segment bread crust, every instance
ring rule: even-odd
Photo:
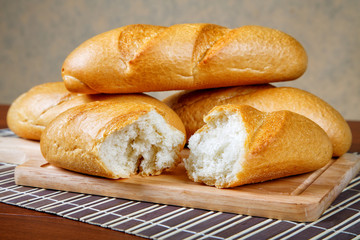
[[[219,188],[225,188],[238,186],[246,184],[261,182],[274,179],[308,172],[316,170],[324,166],[331,160],[332,154],[332,145],[330,140],[324,130],[311,120],[299,114],[285,110],[266,113],[246,105],[234,105],[231,104],[214,107],[205,118],[206,124],[195,133],[206,132],[209,127],[208,125],[220,116],[231,114],[237,115],[243,122],[248,135],[244,145],[245,151],[244,159],[241,163],[241,170],[236,173],[236,178],[231,181],[224,181],[214,178],[209,180],[207,177],[205,181],[200,177],[197,177],[197,182],[203,182],[208,185],[214,185]],[[194,180],[194,176],[197,170],[192,168],[191,163],[186,164],[190,179]]]
[[[173,115],[171,109],[169,114],[165,112],[161,105],[152,105],[143,101],[142,97],[138,100],[134,100],[137,96],[132,96],[132,98],[127,98],[117,102],[113,101],[97,101],[81,105],[71,108],[57,116],[54,120],[49,123],[41,137],[40,144],[42,154],[48,162],[55,166],[82,173],[110,178],[120,178],[113,169],[108,169],[100,158],[99,153],[99,144],[103,142],[107,136],[131,124],[142,116],[154,110],[164,117],[165,121],[172,127],[179,130],[185,134],[184,126],[179,126],[181,123],[180,119],[173,119],[177,117]],[[184,147],[185,141],[178,145],[178,152]]]
[[[125,93],[208,88],[265,83],[279,81],[293,80],[301,76],[307,68],[307,55],[300,43],[292,37],[280,31],[260,26],[245,26],[234,29],[230,29],[212,24],[179,24],[167,27],[139,24],[122,27],[100,34],[86,41],[79,46],[65,59],[62,69],[62,76],[68,91],[91,94],[98,92],[105,93]]]
[[[20,96],[14,101],[9,109],[7,116],[7,124],[12,131],[20,137],[35,140],[40,140],[42,133],[47,125],[57,116],[61,113],[73,107],[96,101],[127,102],[131,101],[148,103],[155,106],[166,115],[166,117],[171,124],[181,131],[184,131],[184,127],[181,121],[176,114],[170,108],[160,101],[152,97],[145,94],[123,94],[119,95],[115,94],[111,95],[99,94],[90,95],[84,94],[77,94],[69,92],[65,87],[64,82],[53,82],[49,83],[45,83],[34,87]]]
[[[71,93],[67,90],[62,82],[52,82],[35,86],[25,93],[21,94],[11,105],[7,114],[7,125],[15,134],[23,138],[35,140],[40,140],[40,136],[48,122],[52,120],[52,115],[45,113],[48,111],[53,111],[53,107],[63,106],[65,102],[71,102],[80,94]]]
[[[306,91],[300,89],[288,87],[275,87],[269,84],[264,85],[248,86],[242,86],[214,89],[210,89],[190,91],[183,91],[170,96],[163,101],[179,115],[183,122],[186,128],[188,139],[198,129],[204,125],[203,118],[213,107],[225,104],[248,105],[253,107],[261,111],[268,112],[283,110],[288,110],[305,116],[316,123],[325,130],[333,144],[333,156],[340,156],[348,151],[351,145],[352,139],[352,135],[349,126],[340,113],[327,103],[316,96]]]

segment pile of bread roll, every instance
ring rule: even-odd
[[[46,83],[33,88],[16,99],[8,111],[8,127],[19,136],[27,139],[40,140],[41,151],[46,160],[53,165],[82,173],[116,179],[130,177],[134,175],[151,176],[173,169],[183,160],[189,180],[221,188],[233,187],[314,171],[324,166],[334,157],[340,156],[349,150],[351,142],[350,128],[339,112],[318,97],[299,89],[287,87],[274,87],[268,83],[298,79],[307,69],[307,55],[300,43],[292,37],[280,31],[260,26],[247,26],[231,29],[212,24],[180,24],[167,27],[137,24],[126,26],[100,34],[84,42],[66,58],[61,71],[63,82]],[[161,101],[143,92],[181,90]],[[190,151],[190,155],[182,160],[180,153],[186,145]]]

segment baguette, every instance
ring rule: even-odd
[[[140,101],[134,101],[134,97],[121,102],[111,101],[98,101],[85,104],[69,109],[56,117],[45,129],[41,137],[40,144],[41,151],[45,159],[50,163],[55,166],[82,173],[115,179],[120,178],[128,178],[134,175],[148,176],[161,174],[165,170],[174,168],[181,160],[180,153],[185,143],[185,130],[180,120],[169,108],[165,109],[146,103],[140,97]]]
[[[113,95],[97,94],[93,95],[79,94],[72,93],[67,90],[63,82],[52,82],[36,86],[20,96],[14,101],[9,109],[7,116],[7,124],[12,131],[20,137],[33,140],[40,140],[42,133],[47,125],[57,116],[61,113],[73,107],[96,101],[111,101],[109,102],[140,101],[154,105],[161,109],[163,109],[169,119],[174,119],[174,123],[180,126],[184,125],[178,120],[178,116],[163,103],[156,99],[145,94],[131,94]]]
[[[184,161],[188,176],[194,181],[221,188],[227,188],[247,184],[261,182],[274,179],[314,171],[324,166],[331,160],[332,152],[332,145],[326,133],[316,123],[301,115],[288,111],[280,111],[265,113],[245,105],[222,105],[214,108],[204,119],[206,124],[195,133],[189,140],[190,155]]]
[[[259,26],[245,26],[234,29],[230,29],[212,24],[179,24],[168,27],[138,24],[126,26],[100,34],[84,42],[68,55],[62,66],[62,77],[68,90],[73,92],[90,94],[99,93],[128,93],[173,90],[197,89],[266,83],[270,82],[292,80],[298,78],[305,72],[307,65],[307,55],[301,44],[291,36],[277,30]]]
[[[163,100],[169,106],[179,115],[185,125],[188,138],[198,129],[204,125],[203,118],[213,107],[220,105],[226,104],[249,105],[261,111],[268,112],[283,110],[288,110],[303,115],[316,123],[326,131],[333,145],[333,156],[341,156],[349,150],[352,140],[352,135],[349,126],[340,113],[327,103],[316,96],[306,91],[295,88],[287,87],[280,87],[276,88],[268,84],[253,86],[243,86],[213,89],[190,91],[184,91],[174,94]]]

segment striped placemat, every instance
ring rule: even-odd
[[[92,195],[30,187],[19,186],[14,183],[14,173],[15,165],[0,162],[0,201],[4,203],[53,214],[87,223],[152,239],[267,239],[359,239],[360,229],[360,173],[355,177],[325,212],[318,221],[308,223],[302,223],[257,217],[174,206]],[[17,137],[7,129],[0,129],[0,136]]]

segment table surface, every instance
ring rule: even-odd
[[[26,236],[30,236],[37,239],[99,239],[100,236],[102,240],[110,239],[144,239],[137,236],[124,233],[81,222],[68,219],[59,216],[35,211],[2,203],[0,203],[0,236],[4,239],[22,239]],[[360,121],[348,121],[353,135],[352,145],[349,152],[360,152]],[[0,105],[0,128],[7,128],[6,116],[9,105]]]

